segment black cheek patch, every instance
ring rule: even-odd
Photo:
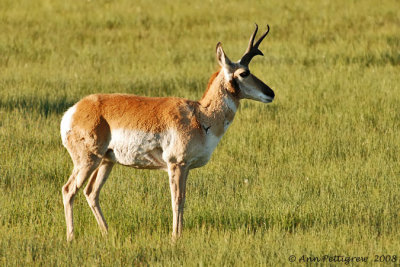
[[[230,82],[230,86],[232,90],[232,92],[231,92],[234,97],[238,97],[240,93],[240,88],[237,81],[236,82],[236,78],[233,78]]]

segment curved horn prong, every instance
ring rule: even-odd
[[[248,47],[246,50],[245,54],[242,57],[240,61],[240,64],[247,66],[249,66],[248,65],[253,57],[257,55],[263,55],[263,54],[258,48],[258,47],[262,41],[266,36],[269,32],[270,28],[268,24],[267,26],[267,30],[259,39],[256,43],[257,44],[254,44],[254,40],[258,29],[258,25],[256,23],[256,28],[250,39]]]
[[[270,28],[268,24],[267,27],[268,28],[266,32],[261,36],[257,42],[256,42],[255,46],[257,49],[259,45],[269,32]]]
[[[255,30],[250,38],[248,46],[246,51],[245,54],[249,52],[250,52],[251,48],[252,49],[255,37],[257,33],[258,29],[258,25],[256,23],[255,26],[256,27]]]

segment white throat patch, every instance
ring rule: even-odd
[[[224,99],[224,103],[226,104],[228,108],[234,112],[238,111],[237,110],[237,106],[235,102],[229,97],[225,97]]]

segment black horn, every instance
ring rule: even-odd
[[[254,46],[254,40],[258,30],[258,26],[259,25],[255,24],[256,27],[254,32],[251,37],[247,48],[245,53],[240,60],[240,64],[247,66],[249,66],[248,65],[253,57],[257,55],[263,55],[263,54],[258,48],[260,44],[265,37],[268,33],[270,29],[269,25],[267,25],[267,30],[259,39]]]

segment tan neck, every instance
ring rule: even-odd
[[[200,123],[205,129],[209,128],[214,135],[219,136],[223,135],[226,130],[228,125],[232,122],[235,114],[239,106],[239,99],[236,95],[237,93],[231,84],[225,81],[224,72],[221,70],[211,77],[208,87],[202,98],[199,102],[199,111],[198,118]]]

